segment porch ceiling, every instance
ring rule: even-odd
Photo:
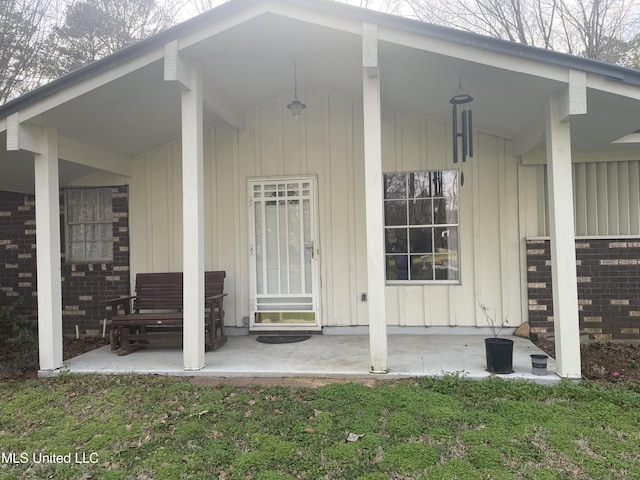
[[[241,113],[246,113],[277,98],[293,95],[293,62],[297,62],[299,90],[303,98],[305,87],[315,87],[340,93],[358,99],[362,96],[361,37],[357,34],[271,13],[264,13],[185,48],[182,52],[188,59],[201,65],[205,76],[205,87]],[[480,49],[475,59],[457,59],[455,46],[445,55],[382,40],[379,44],[381,95],[384,108],[409,112],[449,121],[450,111],[449,98],[455,93],[459,79],[474,98],[474,123],[479,130],[513,138],[540,119],[549,95],[562,89],[565,84],[548,76],[514,71],[507,66],[490,66],[483,64],[484,54]],[[119,154],[132,157],[180,137],[180,89],[163,79],[163,60],[159,59],[130,73],[69,100],[29,119],[31,125],[56,127],[60,135]],[[625,144],[611,145],[611,141],[640,128],[640,101],[600,91],[588,90],[588,114],[572,118],[572,144],[577,151],[637,150],[636,146]],[[223,120],[207,110],[205,124],[214,124]],[[7,168],[7,151],[0,151],[0,173]]]

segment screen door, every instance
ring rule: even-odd
[[[319,329],[317,268],[318,258],[315,182],[313,176],[283,179],[249,180],[250,236],[250,252],[252,279],[250,327],[255,330]]]

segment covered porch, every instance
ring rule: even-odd
[[[389,327],[485,327],[479,301],[495,309],[498,325],[517,326],[526,320],[530,306],[527,302],[526,236],[548,235],[551,239],[554,324],[558,362],[548,369],[566,378],[580,378],[579,334],[572,173],[575,152],[586,162],[604,157],[625,160],[638,156],[634,144],[613,142],[637,129],[640,76],[624,69],[466,34],[329,2],[255,0],[230,3],[113,56],[0,108],[0,130],[7,147],[1,158],[9,188],[16,188],[16,165],[26,170],[24,191],[36,192],[37,284],[41,366],[44,375],[78,368],[102,351],[63,364],[59,188],[69,186],[129,185],[130,189],[131,263],[122,275],[166,271],[184,271],[184,348],[161,352],[150,350],[120,359],[107,352],[101,368],[124,372],[156,362],[157,373],[212,374],[245,364],[254,374],[273,362],[276,369],[302,368],[304,356],[325,374],[386,373],[410,376],[484,370],[483,336],[456,337],[450,363],[433,336],[387,335]],[[249,221],[253,178],[317,180],[317,234],[308,245],[316,288],[312,292],[318,327],[368,327],[367,336],[351,338],[346,345],[327,335],[293,346],[261,346],[249,338],[234,338],[219,352],[204,354],[204,270],[214,269],[227,271],[226,325],[241,329],[255,318],[255,222]],[[383,175],[452,171],[459,180],[459,213],[453,222],[462,234],[450,256],[460,274],[442,283],[436,278],[410,283],[387,278],[386,263],[393,253],[385,242]],[[451,98],[460,79],[474,96],[474,160],[456,163],[452,153]],[[298,119],[288,109],[292,89],[298,98],[308,106]],[[426,239],[432,232],[444,233],[432,218],[406,228],[422,227]],[[531,371],[527,354],[515,359],[516,375]],[[606,176],[592,175],[588,185],[607,185]],[[416,252],[436,261],[430,239],[426,248]],[[302,356],[287,358],[287,348],[298,349]],[[478,351],[462,362],[472,344]],[[65,176],[70,163],[75,176]]]
[[[365,335],[314,335],[308,340],[296,343],[278,344],[257,343],[255,335],[231,336],[225,347],[217,351],[206,353],[206,366],[198,371],[186,371],[180,367],[182,352],[178,347],[150,346],[126,356],[118,356],[106,346],[66,361],[63,368],[55,371],[40,371],[39,376],[56,376],[62,373],[83,374],[146,374],[235,378],[266,377],[302,377],[306,379],[323,378],[404,378],[408,377],[458,375],[480,380],[493,375],[486,371],[484,336],[467,329],[463,334],[392,334],[388,336],[389,375],[382,377],[370,374],[369,338]],[[556,361],[549,357],[547,375],[533,375],[530,354],[542,353],[530,340],[510,336],[514,341],[513,365],[514,373],[498,376],[509,380],[522,379],[538,383],[551,385],[561,381],[556,372]]]

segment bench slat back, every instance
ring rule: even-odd
[[[134,311],[139,312],[142,310],[164,310],[181,311],[183,308],[183,272],[164,272],[162,273],[138,273],[136,276],[136,297],[134,301]],[[224,287],[224,279],[227,274],[223,271],[214,271],[212,272],[205,272],[205,296],[209,296],[223,293]]]
[[[205,273],[205,297],[207,297],[224,293],[224,280],[226,276],[226,271],[210,271]]]

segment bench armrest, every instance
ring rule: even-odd
[[[117,311],[117,307],[121,305],[126,315],[131,313],[131,300],[137,297],[135,296],[129,296],[127,297],[123,297],[107,300],[100,302],[100,305],[112,305]]]
[[[222,293],[220,294],[213,295],[211,296],[205,297],[205,302],[207,302],[221,299],[229,294],[226,293]]]

